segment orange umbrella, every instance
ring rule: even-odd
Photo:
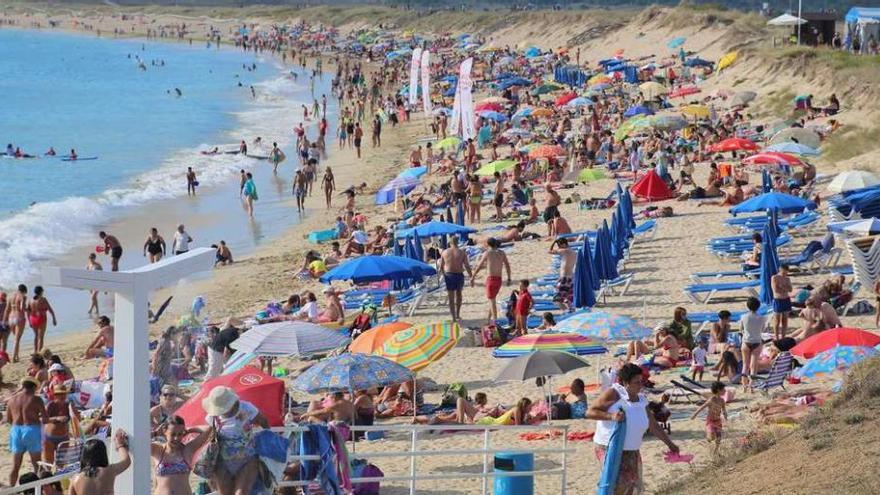
[[[371,354],[383,347],[384,343],[396,333],[404,330],[412,326],[412,324],[404,322],[397,321],[375,327],[365,332],[356,338],[349,346],[349,351],[353,353],[358,353]]]
[[[541,145],[529,152],[529,158],[554,158],[560,156],[564,156],[566,153],[564,149],[560,146],[556,145]]]
[[[539,108],[532,111],[531,116],[536,117],[549,117],[553,115],[554,113],[553,111],[547,108]]]

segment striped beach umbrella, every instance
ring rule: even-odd
[[[444,355],[455,346],[460,335],[460,329],[457,323],[447,321],[444,322],[413,327],[394,334],[376,353],[406,367],[414,372],[425,368],[431,363]]]
[[[349,351],[353,353],[358,353],[371,354],[382,348],[385,342],[395,334],[409,328],[413,325],[406,322],[396,321],[372,328],[355,338],[349,347]]]
[[[834,373],[838,371],[844,371],[863,360],[879,354],[876,348],[864,346],[836,346],[832,348],[821,352],[810,359],[801,367],[792,372],[795,377],[802,378]]]
[[[607,352],[606,348],[584,336],[573,333],[548,333],[531,334],[518,337],[497,348],[493,352],[493,356],[497,358],[510,358],[532,353],[539,350],[560,351],[578,355],[601,354]]]
[[[301,321],[285,321],[256,326],[245,332],[231,345],[232,349],[259,356],[307,356],[328,351],[345,345],[349,340],[347,336],[337,331],[312,323]]]
[[[648,328],[629,317],[602,312],[586,312],[574,315],[558,323],[553,329],[559,332],[567,332],[576,333],[589,338],[602,341],[614,341],[637,340],[651,337],[652,331]]]
[[[392,385],[412,380],[413,374],[409,369],[383,357],[374,355],[345,353],[341,355],[322,360],[311,367],[298,377],[293,383],[294,388],[310,393],[325,392],[348,392]]]

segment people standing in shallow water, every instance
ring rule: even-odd
[[[109,255],[111,259],[111,271],[115,272],[119,270],[119,262],[123,253],[123,250],[120,242],[116,237],[101,230],[99,233],[99,238],[104,242],[103,253]]]
[[[244,195],[246,210],[251,218],[254,216],[254,201],[258,200],[258,196],[255,183],[254,183],[252,174],[248,171],[246,174],[246,180],[242,189]]]
[[[143,255],[148,258],[150,263],[155,263],[161,260],[166,255],[167,249],[166,243],[163,237],[158,232],[158,228],[152,227],[149,234],[146,239],[143,248]]]

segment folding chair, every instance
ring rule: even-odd
[[[54,463],[46,463],[41,461],[37,464],[48,470],[54,475],[76,472],[80,471],[80,459],[84,443],[82,439],[72,439],[61,443],[56,448]]]
[[[751,375],[752,387],[756,389],[760,390],[766,394],[769,390],[776,387],[780,387],[784,389],[784,382],[786,378],[792,370],[793,358],[790,352],[781,352],[774,360],[767,375]]]
[[[687,399],[689,403],[699,402],[705,399],[704,395],[695,389],[676,380],[671,380],[673,387],[667,390],[666,392],[669,396],[671,401],[675,401],[677,399],[683,398]]]

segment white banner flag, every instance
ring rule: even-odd
[[[430,116],[432,109],[432,104],[430,96],[430,51],[424,50],[422,54],[421,61],[422,96],[423,109],[426,116]]]
[[[408,100],[411,105],[415,105],[418,101],[417,98],[419,79],[419,71],[421,60],[422,48],[416,48],[412,53],[410,73],[410,80]]]
[[[452,108],[452,115],[449,122],[449,135],[460,136],[461,104],[461,80],[459,79],[456,83],[456,87],[453,105]]]
[[[472,91],[473,85],[473,81],[471,77],[471,71],[473,62],[473,58],[468,58],[461,64],[458,85],[461,92],[460,100],[461,130],[461,137],[466,140],[476,137],[475,122],[475,115]]]

